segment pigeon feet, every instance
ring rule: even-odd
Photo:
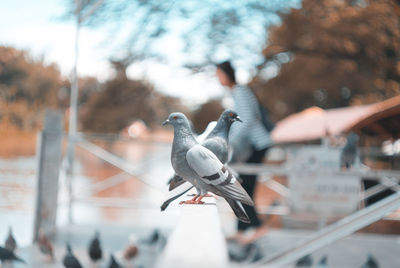
[[[195,204],[196,201],[191,199],[191,200],[182,201],[179,203],[180,205],[185,204]]]
[[[182,201],[179,203],[180,205],[185,204],[204,204],[204,202],[200,200],[185,200],[187,201]]]
[[[204,204],[204,202],[200,200],[205,196],[199,195],[197,195],[192,199],[184,201],[182,201],[178,204]]]

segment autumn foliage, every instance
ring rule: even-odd
[[[251,83],[257,94],[270,109],[275,119],[279,119],[289,114],[314,105],[324,108],[331,108],[363,103],[369,103],[385,99],[400,94],[400,7],[398,2],[381,0],[367,1],[303,0],[301,9],[292,9],[290,13],[282,15],[282,25],[270,27],[268,43],[262,53],[266,59],[259,73]],[[279,70],[276,76],[269,77],[265,70],[272,67]]]
[[[58,98],[59,91],[65,84],[65,80],[63,80],[58,69],[55,65],[46,65],[42,60],[31,58],[26,52],[10,47],[4,47],[0,46],[0,122],[3,126],[7,124],[20,130],[28,131],[37,130],[41,124],[44,107],[53,108],[57,108],[59,103]]]

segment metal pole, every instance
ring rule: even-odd
[[[72,214],[73,192],[72,186],[73,174],[74,161],[75,151],[75,146],[77,130],[78,97],[79,88],[78,83],[78,73],[77,69],[79,54],[79,36],[81,20],[81,0],[76,0],[76,21],[75,44],[75,52],[74,65],[73,69],[71,91],[70,98],[69,121],[68,147],[67,156],[68,163],[67,170],[67,183],[69,199],[68,202],[68,220],[69,224],[73,224]]]

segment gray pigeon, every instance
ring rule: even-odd
[[[110,256],[110,260],[108,266],[108,268],[122,268],[122,267],[115,259],[112,253]]]
[[[328,268],[327,255],[324,255],[320,260],[316,266],[316,268]]]
[[[308,254],[297,260],[295,267],[311,267],[313,262],[311,255]]]
[[[377,261],[372,255],[373,254],[368,254],[368,256],[367,261],[360,267],[363,268],[379,268],[379,265]]]
[[[213,130],[209,133],[201,144],[202,145],[213,152],[222,163],[225,164],[228,162],[229,150],[228,140],[229,136],[229,131],[232,124],[236,121],[242,122],[242,121],[236,112],[228,109],[223,112],[220,116],[216,125]],[[185,182],[185,180],[175,174],[169,183],[169,192]]]
[[[182,202],[188,204],[203,204],[201,200],[209,191],[224,198],[233,210],[236,216],[243,222],[249,223],[250,220],[243,208],[242,203],[252,206],[254,206],[254,202],[236,179],[226,168],[212,151],[198,143],[194,137],[190,127],[189,122],[185,115],[181,113],[172,113],[162,125],[171,124],[174,128],[174,137],[171,155],[171,162],[176,174],[188,181],[196,188],[198,194],[191,200]]]
[[[94,263],[98,261],[102,258],[102,251],[100,243],[99,234],[99,233],[100,232],[96,231],[94,236],[91,241],[89,245],[88,252],[90,258]]]
[[[8,261],[18,261],[26,264],[26,262],[22,259],[15,255],[14,252],[11,251],[7,249],[0,246],[0,260],[2,263]]]
[[[358,139],[358,135],[352,132],[347,137],[347,141],[345,145],[342,150],[340,157],[340,167],[343,168],[348,169],[352,167],[354,165],[358,155],[357,145],[358,141],[359,137]]]
[[[16,240],[15,239],[13,235],[11,225],[9,228],[9,233],[7,238],[5,242],[5,248],[13,252],[14,252],[17,246]]]
[[[69,244],[67,242],[67,253],[64,257],[63,262],[64,267],[67,268],[82,268],[82,266],[76,257],[73,255],[72,250]]]
[[[232,124],[236,121],[242,122],[240,118],[236,112],[228,109],[223,112],[215,126],[212,130],[204,139],[201,143],[203,146],[212,151],[223,164],[227,163],[229,159],[229,144],[228,146],[229,131]],[[185,180],[179,176],[175,174],[169,182],[169,191],[173,190],[184,183],[185,183]],[[185,187],[185,189],[176,195],[168,199],[163,203],[161,207],[161,211],[165,210],[171,202],[178,198],[182,195],[189,191],[193,187]]]

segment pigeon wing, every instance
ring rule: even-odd
[[[239,201],[249,205],[255,205],[247,193],[232,174],[218,159],[210,150],[198,144],[189,149],[186,155],[186,158],[189,165],[202,179],[207,184],[212,188],[214,193],[223,197]]]

